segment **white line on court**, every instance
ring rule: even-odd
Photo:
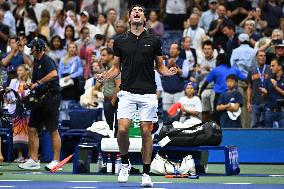
[[[96,183],[101,181],[65,181],[65,182],[78,183]]]
[[[0,182],[24,182],[31,181],[33,180],[0,180]]]
[[[92,188],[92,189],[97,187],[86,187],[82,186],[83,187],[77,186],[79,187],[71,187],[69,188],[80,189],[91,189]]]
[[[0,186],[0,188],[12,188],[16,186],[14,186]]]
[[[271,177],[284,177],[284,175],[268,175]]]
[[[173,182],[154,182],[152,183],[163,184],[168,184]]]
[[[233,185],[248,185],[253,183],[224,183],[222,184]]]

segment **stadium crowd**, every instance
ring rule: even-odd
[[[161,38],[168,33],[174,34],[179,39],[175,41],[170,40],[169,49],[163,49],[164,55],[164,62],[167,67],[178,67],[178,73],[174,76],[166,76],[160,77],[156,72],[157,92],[157,98],[161,101],[163,122],[169,122],[172,118],[167,115],[167,110],[175,103],[180,102],[182,105],[180,110],[182,114],[181,118],[198,117],[203,121],[214,120],[224,128],[255,128],[259,127],[276,128],[284,128],[284,77],[283,73],[284,65],[284,18],[284,2],[279,0],[149,0],[81,0],[77,1],[67,0],[62,1],[58,0],[0,0],[0,40],[1,60],[0,85],[7,86],[16,90],[22,97],[28,94],[28,89],[23,89],[23,85],[30,82],[33,65],[32,52],[26,45],[36,37],[43,39],[47,43],[46,52],[57,64],[61,88],[60,121],[70,119],[68,112],[71,107],[79,104],[83,107],[90,109],[103,108],[106,121],[112,127],[117,104],[117,95],[121,80],[120,76],[102,85],[96,81],[96,75],[106,71],[110,69],[114,56],[113,47],[114,39],[121,34],[128,31],[128,8],[135,4],[140,4],[146,7],[148,20],[145,27],[148,31]],[[13,140],[27,143],[27,128]],[[21,150],[16,161],[24,161]],[[28,125],[28,116],[23,124]]]

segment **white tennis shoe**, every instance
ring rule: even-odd
[[[35,170],[40,169],[40,163],[39,161],[35,161],[31,158],[29,159],[24,163],[19,164],[18,167],[22,169],[29,170]]]
[[[51,161],[49,164],[48,163],[45,167],[45,169],[48,171],[52,170],[59,162],[56,160]],[[59,168],[58,171],[61,171],[62,169],[63,168]]]
[[[153,187],[153,182],[151,180],[150,176],[147,174],[143,173],[142,175],[141,182],[141,187],[146,187],[150,188]]]

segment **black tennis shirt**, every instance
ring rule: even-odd
[[[155,56],[162,56],[162,51],[161,42],[158,38],[146,31],[144,31],[138,36],[129,31],[117,37],[114,41],[114,46],[113,48],[115,56],[120,57],[121,80],[121,84],[120,89],[126,91],[136,94],[156,94],[156,87],[154,69],[154,64]]]

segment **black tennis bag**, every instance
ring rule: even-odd
[[[159,134],[159,139],[160,141],[166,138],[167,136],[170,140],[170,142],[166,145],[175,146],[219,146],[222,141],[222,132],[221,128],[217,123],[213,122],[204,122],[193,126],[189,128],[185,128],[179,129],[175,128],[171,125],[164,125],[161,130]]]

